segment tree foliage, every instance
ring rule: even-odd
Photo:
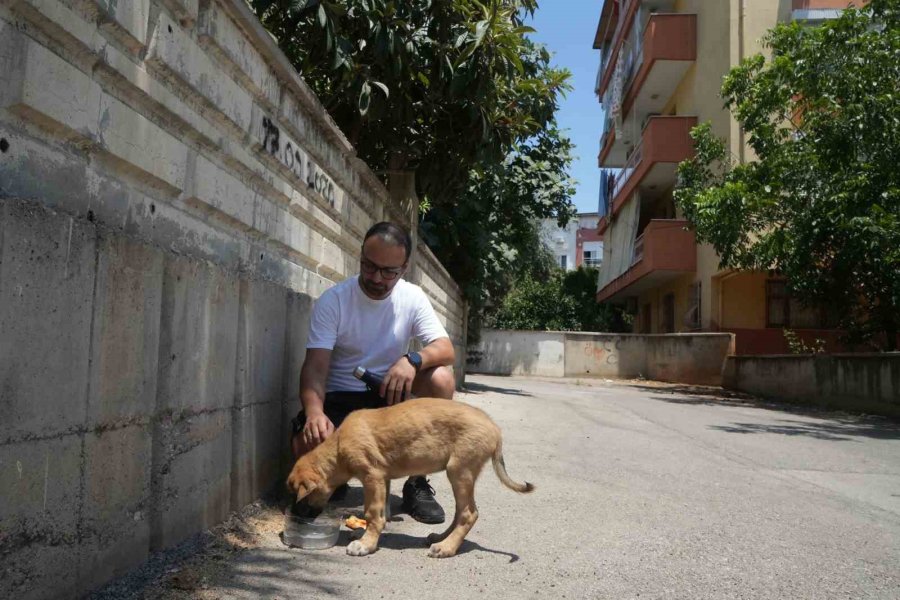
[[[619,309],[609,304],[598,304],[596,298],[599,273],[597,269],[582,266],[577,269],[565,273],[563,280],[562,293],[574,300],[579,331],[598,332],[614,332],[625,331],[624,325],[620,321]]]
[[[455,176],[463,187],[469,170],[476,162],[501,160],[513,143],[538,133],[552,118],[557,106],[557,94],[566,87],[567,71],[550,68],[548,53],[528,40],[523,19],[537,8],[536,0],[379,0],[250,0],[254,10],[364,159],[375,171],[417,169],[423,191],[436,198]]]
[[[498,309],[487,318],[489,326],[500,329],[564,331],[622,331],[622,326],[612,306],[598,305],[595,298],[598,271],[592,268],[580,267],[572,272],[553,267],[548,277],[538,280],[526,273],[514,284],[512,289],[503,299]]]
[[[563,290],[563,272],[557,268],[548,278],[542,281],[536,281],[526,274],[504,298],[498,311],[489,322],[492,327],[499,329],[565,331],[580,329],[574,298],[565,294]]]
[[[560,94],[568,90],[568,71],[551,67],[549,52],[529,40],[525,20],[538,6],[534,0],[250,0],[254,10],[368,165],[379,174],[395,171],[415,172],[417,191],[428,209],[423,225],[426,241],[464,290],[478,317],[485,300],[509,287],[509,277],[502,275],[509,267],[532,259],[539,252],[534,219],[551,216],[565,223],[574,211],[569,200],[574,190],[566,171],[571,161],[571,143],[555,129],[553,118]]]
[[[747,134],[757,160],[737,165],[721,140],[712,135],[709,124],[700,124],[692,133],[696,148],[696,158],[680,164],[676,200],[696,229],[698,240],[713,244],[724,266],[742,269],[777,270],[786,277],[791,294],[807,305],[828,306],[841,317],[840,325],[858,339],[875,336],[893,350],[896,340],[900,302],[900,75],[900,0],[873,0],[865,8],[844,10],[841,17],[814,28],[795,23],[779,25],[764,37],[772,59],[757,55],[745,60],[728,74],[721,89],[725,102]]]
[[[539,279],[547,277],[553,266],[553,259],[545,248],[540,233],[540,222],[545,218],[556,218],[558,223],[565,225],[575,212],[570,199],[574,192],[574,182],[566,173],[571,162],[571,142],[553,127],[542,132],[507,155],[504,161],[469,171],[468,186],[454,201],[433,205],[424,216],[422,231],[425,239],[436,254],[448,265],[456,278],[463,286],[470,303],[470,330],[475,337],[485,307],[498,302],[511,288],[513,281],[527,275]]]

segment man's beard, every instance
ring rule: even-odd
[[[362,283],[364,288],[370,295],[378,297],[382,297],[387,293],[388,289],[386,285],[382,284],[376,284],[364,278],[363,277]]]

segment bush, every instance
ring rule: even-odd
[[[489,321],[491,327],[501,329],[534,330],[575,330],[579,328],[575,303],[573,299],[563,293],[563,279],[560,272],[555,272],[546,281],[536,281],[529,275],[518,281],[508,295],[504,298],[498,311]]]
[[[504,298],[498,310],[487,319],[488,326],[499,329],[562,331],[610,331],[613,320],[612,309],[596,303],[597,270],[583,267],[569,273],[556,268],[544,281],[537,281],[529,275],[524,276],[516,282],[512,289]]]

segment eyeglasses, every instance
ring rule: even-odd
[[[392,280],[397,278],[403,271],[403,267],[380,267],[363,256],[360,261],[362,271],[367,275],[371,275],[380,270],[381,277],[386,280]]]

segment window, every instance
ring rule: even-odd
[[[593,250],[593,251],[587,249],[584,253],[584,264],[586,267],[597,268],[599,267],[602,261],[602,255],[601,251]]]
[[[559,255],[558,257],[559,265],[562,269],[566,269],[567,267],[567,255]]]
[[[787,289],[785,280],[766,280],[766,327],[786,327],[802,329],[829,328],[834,327],[836,319],[825,310],[819,307],[805,307],[796,299],[791,297]]]

